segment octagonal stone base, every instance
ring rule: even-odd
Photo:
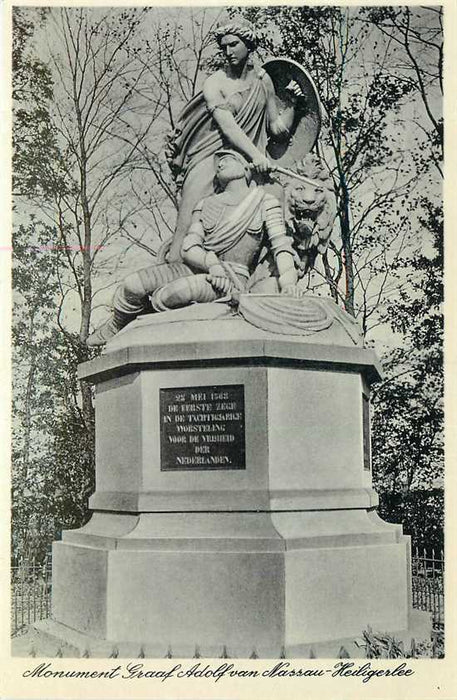
[[[80,376],[96,384],[96,490],[89,502],[94,514],[86,527],[64,533],[63,541],[54,545],[52,619],[94,640],[120,644],[147,645],[162,657],[164,648],[172,647],[174,656],[192,656],[197,646],[204,656],[219,655],[224,645],[236,656],[279,656],[282,648],[290,655],[310,644],[360,635],[367,625],[387,632],[408,629],[410,610],[409,538],[403,536],[400,527],[383,523],[374,512],[378,500],[371,487],[367,406],[369,386],[379,375],[375,356],[337,319],[327,330],[304,336],[277,334],[254,327],[222,305],[215,304],[138,319],[109,343],[103,356],[81,366]],[[165,469],[164,408],[160,401],[163,390],[188,397],[193,389],[205,401],[232,386],[244,398],[241,407],[243,427],[235,442],[241,458],[226,457],[226,468],[204,469],[194,458],[186,468]],[[188,441],[185,447],[193,455],[195,446]]]

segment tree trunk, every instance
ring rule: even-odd
[[[341,193],[339,207],[339,215],[341,230],[341,235],[343,250],[343,259],[346,283],[344,302],[345,310],[350,314],[355,317],[354,299],[354,272],[352,248],[351,233],[349,211],[349,193],[342,173],[341,182]]]

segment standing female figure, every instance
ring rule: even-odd
[[[215,36],[225,58],[226,66],[205,79],[202,92],[190,101],[180,116],[178,127],[173,138],[171,168],[182,188],[176,228],[168,256],[168,262],[180,260],[182,242],[189,226],[193,209],[196,203],[213,192],[213,156],[219,150],[225,148],[237,150],[251,162],[253,170],[259,173],[265,173],[273,167],[265,155],[268,136],[287,138],[294,116],[294,106],[286,108],[280,116],[276,103],[274,87],[270,76],[261,68],[255,67],[251,55],[257,45],[254,25],[244,20],[238,20],[216,29]],[[292,96],[295,90],[291,87]]]

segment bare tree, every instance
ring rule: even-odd
[[[54,81],[54,99],[50,108],[50,118],[60,156],[58,160],[51,154],[45,171],[53,170],[56,176],[46,198],[35,196],[35,202],[56,228],[58,235],[56,244],[63,253],[62,263],[59,267],[60,295],[57,323],[76,353],[77,360],[82,361],[89,357],[85,342],[90,330],[94,296],[94,280],[100,276],[123,255],[122,232],[128,220],[134,218],[142,205],[130,197],[130,177],[142,161],[138,145],[146,139],[161,112],[161,104],[150,100],[145,114],[142,92],[146,85],[147,68],[137,58],[134,42],[147,9],[139,10],[106,11],[89,8],[63,8],[48,10],[46,33],[50,38],[48,59]],[[93,412],[90,386],[82,384],[82,415],[88,434],[93,435]],[[78,328],[74,333],[74,319],[79,315]],[[125,133],[133,134],[126,140]]]
[[[443,123],[442,108],[443,86],[443,8],[439,6],[404,6],[402,7],[374,8],[365,10],[367,18],[377,29],[396,49],[396,71],[399,78],[411,86],[411,91],[417,96],[422,107],[422,113],[426,120],[413,116],[414,125],[426,135],[425,144],[426,158],[432,161],[442,177],[443,143]]]

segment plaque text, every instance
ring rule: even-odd
[[[161,471],[192,470],[220,470],[245,469],[245,436],[244,385],[219,385],[198,387],[170,388],[160,389],[160,413]]]

